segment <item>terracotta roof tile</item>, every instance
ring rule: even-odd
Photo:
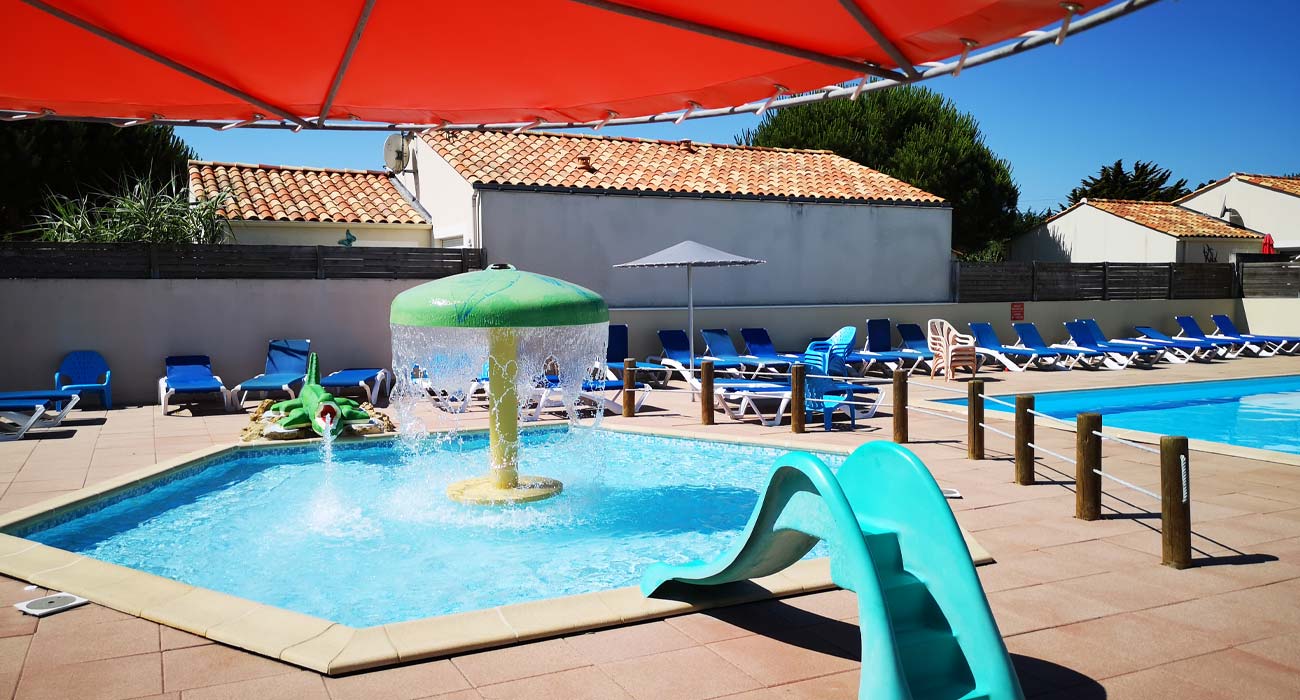
[[[1161,232],[1178,237],[1257,238],[1263,237],[1260,233],[1247,229],[1235,227],[1222,220],[1167,202],[1097,199],[1090,198],[1083,201],[1088,205]]]
[[[945,203],[942,198],[827,151],[764,148],[546,132],[458,131],[425,131],[420,136],[470,183],[542,187],[755,196],[908,203],[936,205]]]
[[[189,161],[190,190],[193,197],[200,200],[225,194],[219,214],[231,219],[347,223],[426,224],[426,218],[406,198],[386,172]]]
[[[1286,177],[1251,174],[1235,174],[1236,178],[1246,182],[1300,197],[1300,177]]]

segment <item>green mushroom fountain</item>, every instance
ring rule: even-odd
[[[409,402],[429,395],[425,386],[437,395],[470,396],[486,375],[491,465],[487,475],[453,483],[447,490],[451,499],[472,504],[506,504],[541,500],[559,494],[563,485],[553,478],[519,475],[519,424],[521,406],[527,404],[535,387],[544,382],[559,389],[570,416],[584,381],[598,362],[603,362],[607,338],[608,310],[603,298],[588,289],[544,275],[520,271],[509,265],[494,265],[485,270],[456,275],[417,286],[398,295],[392,302],[390,319],[393,335],[394,365],[398,380],[397,401]],[[425,387],[412,387],[412,372],[418,366]]]

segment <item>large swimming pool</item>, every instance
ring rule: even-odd
[[[1100,412],[1105,425],[1254,448],[1300,454],[1300,375],[1248,379],[1141,386],[1109,389],[1036,393],[1035,410],[1060,418],[1072,419],[1080,412]],[[1012,411],[1012,407],[986,401],[986,410]],[[945,402],[965,404],[965,399]],[[1009,402],[1011,397],[999,397]]]
[[[449,482],[485,473],[488,463],[486,440],[481,434],[409,451],[396,441],[335,445],[333,467],[324,467],[317,447],[245,450],[219,459],[123,499],[100,502],[35,531],[12,533],[46,544],[233,595],[361,627],[636,584],[645,566],[656,561],[682,562],[714,556],[742,531],[773,463],[786,450],[579,428],[525,431],[522,472],[560,478],[566,491],[555,499],[510,508],[454,504],[443,495]],[[833,466],[843,461],[836,455],[820,455]]]

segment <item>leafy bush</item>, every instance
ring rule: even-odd
[[[191,203],[187,192],[173,184],[159,184],[150,177],[122,185],[120,194],[102,192],[77,198],[55,195],[47,198],[45,212],[36,216],[37,223],[29,232],[42,241],[88,243],[135,242],[167,244],[216,244],[234,240],[226,220],[217,215],[220,196]]]

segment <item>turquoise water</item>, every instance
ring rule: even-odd
[[[556,477],[566,484],[563,495],[541,503],[497,508],[450,503],[443,493],[450,482],[487,472],[486,439],[478,435],[409,453],[397,442],[334,445],[334,466],[325,468],[316,447],[243,452],[119,501],[24,536],[46,544],[222,592],[356,626],[367,626],[636,584],[643,567],[655,561],[681,562],[715,556],[743,529],[773,463],[785,450],[582,429],[526,431],[521,472]],[[843,458],[821,455],[835,467]]]
[[[1254,448],[1300,454],[1300,376],[1288,376],[1079,391],[1037,393],[1035,401],[1036,410],[1059,418],[1072,419],[1080,412],[1100,412],[1105,425]],[[1012,407],[988,401],[985,410],[1014,411]],[[944,402],[965,405],[965,399]],[[1012,397],[999,397],[1010,402]]]

